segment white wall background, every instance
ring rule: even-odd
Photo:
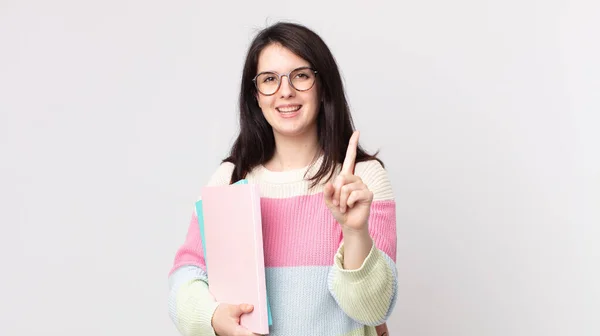
[[[314,28],[329,43],[341,66],[361,138],[368,149],[381,149],[397,194],[400,290],[398,304],[389,324],[393,336],[484,335],[600,335],[600,224],[600,128],[599,4],[591,1],[482,0],[369,2],[277,1],[222,3],[183,0],[27,1],[0,0],[0,335],[177,335],[167,315],[167,275],[176,249],[183,240],[193,201],[231,143],[236,130],[236,105],[243,55],[256,30],[281,19],[293,19]]]

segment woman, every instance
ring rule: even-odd
[[[375,156],[367,154],[358,144],[358,133],[354,130],[340,74],[333,56],[321,38],[303,25],[279,23],[260,31],[250,46],[243,71],[240,99],[240,132],[228,156],[213,174],[208,185],[225,185],[244,179],[260,185],[267,287],[273,320],[269,335],[378,335],[375,326],[382,330],[394,306],[397,295],[395,203],[389,179],[381,163]],[[237,305],[215,302],[208,290],[208,279],[200,241],[196,215],[193,213],[185,243],[179,248],[170,274],[170,316],[182,335],[254,335],[239,325],[240,315],[253,311],[253,307],[245,304]]]

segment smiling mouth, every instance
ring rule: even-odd
[[[297,111],[303,106],[301,105],[294,105],[292,106],[288,106],[276,108],[278,112],[283,113],[292,113]]]

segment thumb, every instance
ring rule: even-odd
[[[253,311],[253,305],[249,304],[239,304],[241,305],[237,305],[235,310],[234,311],[235,316],[238,317],[242,315],[242,314],[249,313]]]

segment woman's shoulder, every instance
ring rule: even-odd
[[[207,184],[207,186],[215,186],[226,185],[230,184],[231,177],[234,169],[234,164],[230,162],[222,162],[211,175]]]
[[[379,160],[373,159],[359,162],[355,164],[354,174],[364,180],[367,179],[378,179],[383,177],[387,177],[387,172],[386,170]]]
[[[388,173],[380,161],[373,159],[356,163],[354,173],[355,175],[360,177],[361,179],[374,194],[375,199],[390,199],[394,197],[391,182],[389,178]]]

